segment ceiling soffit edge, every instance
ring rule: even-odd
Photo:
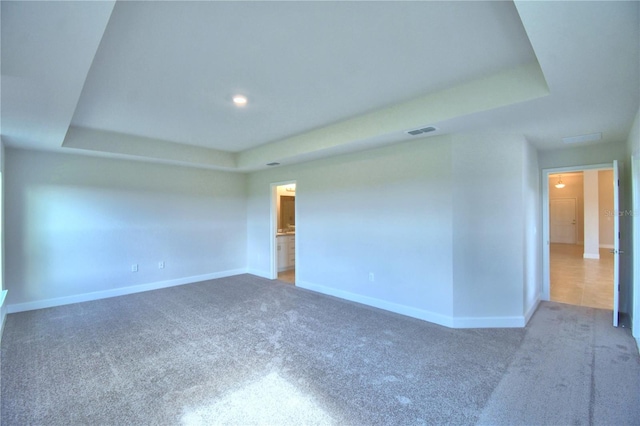
[[[108,131],[83,128],[71,126],[68,131],[62,147],[67,148],[114,154],[152,161],[161,161],[184,165],[190,164],[196,167],[214,168],[224,170],[236,170],[236,154],[215,149],[183,144]]]
[[[285,139],[269,143],[240,152],[238,156],[238,167],[241,169],[258,167],[270,161],[281,161],[323,150],[329,150],[352,144],[359,144],[366,150],[366,141],[382,137],[389,139],[392,135],[397,134],[396,142],[408,140],[404,130],[425,125],[434,125],[438,128],[438,123],[454,118],[531,100],[549,95],[549,89],[537,61],[529,64],[511,69],[444,90],[419,97],[412,100],[356,117]]]
[[[285,139],[269,143],[237,153],[108,131],[73,126],[69,128],[62,147],[72,149],[104,153],[133,158],[233,171],[250,171],[266,168],[266,163],[274,161],[288,164],[400,142],[409,140],[404,130],[427,124],[435,125],[442,121],[542,97],[550,93],[538,63],[534,62],[462,84],[448,89],[418,97],[412,100],[348,119],[340,122]]]

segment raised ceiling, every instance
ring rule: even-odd
[[[6,145],[35,149],[58,150],[240,171],[257,170],[274,161],[287,164],[411,139],[404,131],[433,124],[440,134],[471,131],[521,133],[539,149],[562,148],[562,137],[602,132],[601,144],[625,140],[640,103],[639,9],[637,2],[307,2],[1,2],[2,76],[1,134]],[[248,96],[249,105],[239,108],[232,103],[234,93]]]

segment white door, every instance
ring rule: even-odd
[[[613,324],[616,328],[618,326],[619,306],[619,259],[621,253],[620,246],[619,209],[619,172],[617,159],[613,161],[613,194],[614,198],[612,215],[614,220],[614,247],[613,251],[614,257],[613,301]]]
[[[565,199],[556,199],[550,200],[549,218],[550,224],[550,243],[576,244],[576,198],[567,198]]]

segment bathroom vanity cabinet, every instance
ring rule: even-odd
[[[282,271],[291,269],[295,268],[295,234],[288,234],[284,235],[277,235],[277,240],[278,271]]]

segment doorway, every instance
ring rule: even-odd
[[[590,166],[548,170],[543,171],[543,237],[545,241],[543,255],[543,299],[576,305],[613,310],[613,323],[617,326],[618,310],[617,274],[618,266],[618,218],[614,213],[617,209],[617,163],[604,165]]]
[[[274,243],[272,246],[272,279],[277,279],[286,283],[295,285],[296,277],[296,209],[296,181],[291,181],[272,184],[272,235]]]

